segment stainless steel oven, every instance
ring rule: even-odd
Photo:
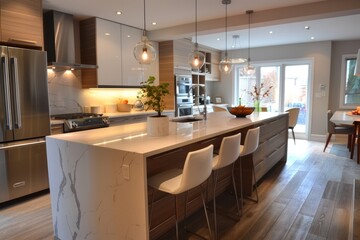
[[[176,85],[175,83],[176,89],[176,96],[188,96],[190,90],[192,85],[192,79],[190,75],[176,75],[175,77]]]

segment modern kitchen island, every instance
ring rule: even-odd
[[[184,196],[179,196],[178,202],[168,195],[160,194],[155,199],[153,207],[152,226],[149,230],[148,211],[148,203],[152,192],[147,185],[147,178],[164,170],[175,167],[182,167],[187,152],[213,144],[216,150],[220,147],[221,139],[225,136],[241,132],[242,143],[248,129],[260,126],[260,144],[257,151],[252,155],[242,159],[243,190],[247,195],[251,194],[253,184],[251,163],[254,162],[257,179],[259,179],[280,160],[286,161],[288,130],[288,113],[254,113],[244,118],[236,118],[227,112],[215,112],[208,114],[208,120],[189,123],[180,123],[170,122],[170,135],[162,137],[148,137],[146,133],[146,123],[138,123],[71,133],[50,136],[46,138],[52,213],[55,237],[62,240],[77,239],[151,239],[159,236],[174,226],[175,222],[175,209],[184,208]],[[198,188],[190,191],[187,205],[188,215],[197,210],[201,205]],[[231,172],[226,168],[220,175],[216,194],[220,194],[230,183],[229,177]],[[207,187],[212,187],[210,182]],[[213,196],[209,195],[209,201]]]

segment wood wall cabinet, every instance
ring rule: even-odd
[[[0,0],[0,40],[2,44],[38,49],[42,49],[43,45],[43,29],[42,0]]]
[[[211,68],[211,72],[210,73],[206,73],[205,77],[206,81],[220,81],[220,72],[219,68],[220,56],[220,52],[211,51],[211,60],[210,64]]]
[[[205,84],[207,80],[214,81],[219,81],[220,77],[217,65],[220,57],[220,52],[199,46],[199,50],[203,52],[206,57],[204,66],[198,71],[193,71],[188,62],[188,57],[194,48],[193,43],[188,39],[179,39],[179,40],[159,42],[159,75],[160,83],[165,82],[170,83],[170,94],[165,98],[167,109],[175,109],[175,88],[174,75],[191,75],[193,83]],[[196,88],[200,95],[204,93],[203,89]]]
[[[90,69],[82,70],[82,80],[83,88],[109,87],[139,87],[141,82],[147,79],[151,75],[158,78],[158,60],[149,65],[143,66],[136,61],[133,55],[133,50],[136,44],[141,40],[142,30],[128,26],[113,22],[97,18],[90,18],[80,22],[80,34],[81,56],[81,62],[85,64],[94,64],[98,65],[98,69]],[[156,42],[154,47],[157,49]]]

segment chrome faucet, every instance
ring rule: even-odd
[[[190,92],[192,92],[195,87],[202,87],[204,90],[204,108],[202,112],[199,111],[200,115],[203,115],[203,119],[206,120],[207,120],[207,113],[206,98],[207,94],[206,96],[206,85],[204,84],[192,84],[191,88],[189,90],[188,95],[190,98]],[[196,97],[197,101],[195,100],[197,104],[197,105],[199,109],[199,98],[198,94],[195,94],[195,99]]]

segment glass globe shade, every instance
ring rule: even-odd
[[[205,61],[205,54],[199,51],[196,50],[190,54],[188,60],[189,64],[191,65],[192,69],[199,69],[204,65]]]
[[[149,42],[146,36],[143,36],[141,42],[137,43],[133,51],[134,56],[137,61],[141,64],[149,64],[154,61],[155,61],[156,57],[156,51],[154,47],[152,45],[150,41]]]
[[[224,59],[220,61],[219,65],[219,69],[221,73],[228,74],[232,71],[233,67],[232,61],[227,58],[224,58]]]
[[[252,66],[248,61],[248,63],[244,68],[245,71],[248,76],[249,74],[249,76],[254,74],[255,73],[255,69],[254,66]]]

